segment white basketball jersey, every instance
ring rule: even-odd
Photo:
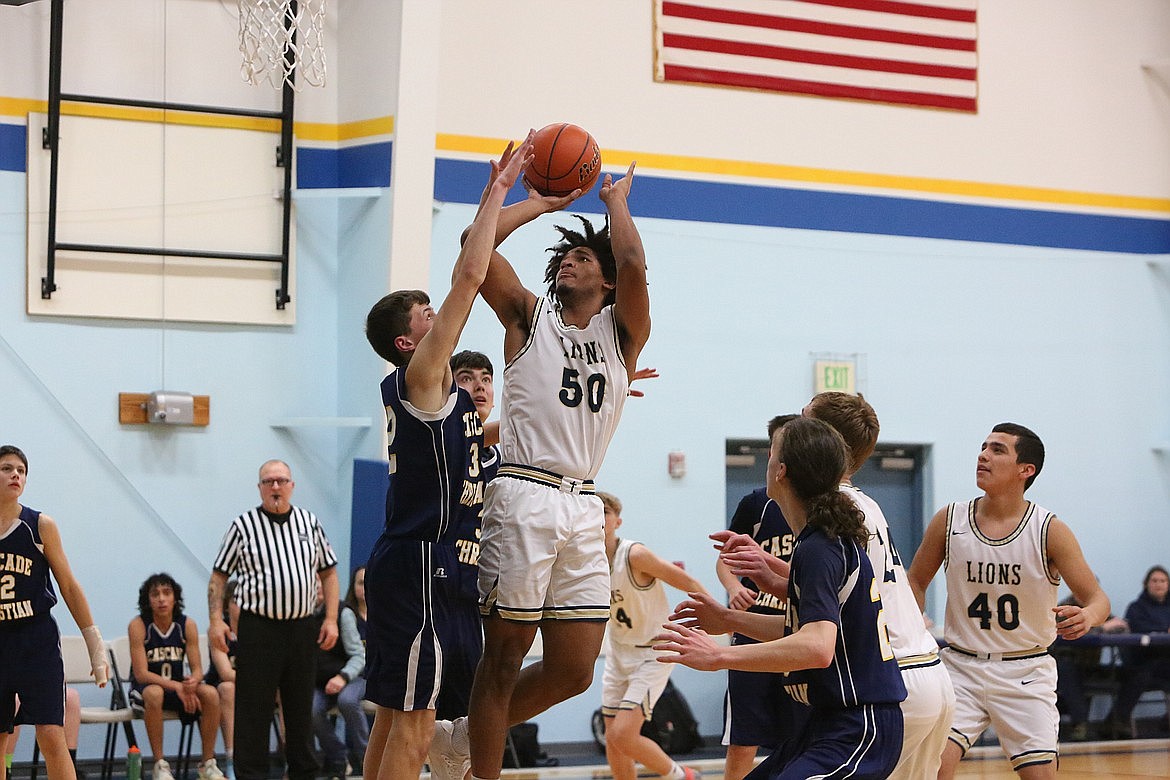
[[[1030,501],[1016,529],[1003,539],[990,539],[981,533],[975,521],[976,501],[954,503],[947,509],[946,546],[944,561],[948,594],[945,621],[945,639],[960,648],[983,653],[1009,653],[1049,647],[1056,638],[1056,618],[1051,609],[1056,606],[1059,580],[1047,567],[1046,540],[1053,514]]]
[[[595,478],[621,414],[629,389],[628,375],[617,339],[617,328],[612,304],[599,311],[584,329],[563,324],[557,307],[545,296],[538,299],[528,341],[505,368],[500,437],[504,463],[533,466],[576,479]]]
[[[648,586],[636,581],[629,559],[630,551],[638,542],[620,539],[611,567],[611,585],[610,616],[607,634],[607,646],[631,646],[646,647],[654,644],[653,639],[660,632],[662,624],[666,622],[671,612],[664,584],[655,578]]]
[[[872,565],[882,603],[882,612],[888,631],[890,643],[897,661],[911,661],[938,652],[938,644],[927,628],[916,599],[908,581],[902,560],[893,542],[887,522],[879,504],[852,485],[841,485],[841,490],[852,499],[865,515],[865,524],[870,536],[866,551]]]

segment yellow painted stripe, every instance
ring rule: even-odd
[[[295,125],[297,137],[307,140],[322,141],[335,141],[350,140],[380,135],[391,135],[394,131],[394,116],[385,116],[371,119],[361,120],[338,124],[299,122]]]
[[[18,116],[23,117],[31,112],[47,112],[47,102],[43,100],[39,100],[7,97],[0,97],[0,115]]]
[[[244,117],[186,111],[117,106],[66,101],[61,106],[64,115],[151,122],[163,122],[180,125],[256,130],[279,133],[280,123],[276,119]],[[300,122],[295,123],[295,133],[299,138],[318,141],[337,141],[392,134],[394,129],[394,118],[388,116],[339,124]],[[47,101],[41,100],[0,97],[0,115],[25,116],[29,113],[47,113]]]
[[[241,117],[176,110],[165,111],[161,109],[121,106],[64,101],[61,110],[63,115],[161,123],[190,126],[214,127],[279,132],[280,122],[276,119]],[[0,113],[23,117],[29,113],[46,113],[49,109],[46,101],[9,98],[0,98]]]
[[[604,149],[603,158],[608,167],[626,167],[635,159],[643,168],[738,177],[872,188],[1015,201],[1163,212],[1170,212],[1170,199],[977,182],[832,170],[795,166],[686,156],[640,153],[624,150]],[[436,147],[441,151],[498,155],[508,140],[439,133]]]
[[[636,159],[643,168],[774,181],[803,182],[834,186],[871,188],[921,194],[945,195],[1023,203],[1046,204],[1170,213],[1170,198],[1162,198],[912,176],[903,176],[690,156],[653,154],[606,148],[604,156],[608,166],[622,168]],[[65,103],[62,112],[69,115],[102,117],[212,127],[227,127],[278,132],[280,122],[273,120],[182,112],[158,110],[74,103]],[[394,117],[387,116],[338,124],[298,122],[295,127],[297,137],[304,140],[335,142],[394,133]],[[436,135],[436,149],[440,152],[456,152],[497,156],[508,142],[504,139],[441,133]],[[42,100],[0,97],[0,115],[23,116],[30,112],[47,112],[47,103]]]

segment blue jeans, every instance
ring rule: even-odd
[[[365,695],[366,679],[359,677],[350,682],[337,694],[332,696],[325,694],[323,690],[315,689],[312,708],[313,729],[324,755],[325,765],[331,767],[341,767],[347,762],[346,741],[348,741],[356,755],[364,756],[369,737],[369,723],[360,703]],[[345,724],[347,740],[342,741],[338,736],[335,723],[331,719],[329,713],[335,706]]]

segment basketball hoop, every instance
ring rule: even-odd
[[[326,73],[324,42],[324,23],[326,12],[326,0],[239,0],[240,48],[243,59],[241,74],[244,80],[255,86],[266,79],[275,89],[281,89],[286,82],[298,90],[302,81],[316,87],[324,86]],[[301,79],[293,78],[298,71]]]

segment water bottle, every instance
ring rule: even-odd
[[[127,780],[141,780],[142,770],[142,762],[140,750],[136,745],[132,745],[128,750],[127,763]]]

